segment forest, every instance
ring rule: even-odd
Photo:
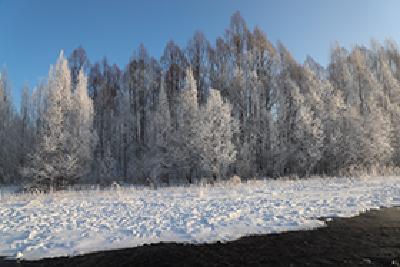
[[[31,184],[35,186],[60,187],[77,183],[92,183],[109,184],[114,181],[136,184],[162,184],[194,183],[205,180],[218,181],[237,175],[245,179],[256,177],[280,177],[289,176],[304,177],[314,175],[334,176],[367,173],[391,174],[400,168],[400,51],[395,41],[388,40],[382,43],[372,40],[368,47],[355,45],[349,50],[337,43],[331,47],[328,65],[323,67],[310,57],[300,64],[280,41],[274,45],[260,28],[249,29],[238,11],[232,15],[228,28],[212,43],[198,30],[183,48],[172,41],[168,42],[159,61],[148,54],[144,45],[140,45],[123,68],[104,59],[99,62],[91,63],[84,49],[78,46],[68,57],[61,52],[55,64],[51,66],[47,77],[32,89],[25,85],[18,110],[11,97],[11,84],[4,69],[0,76],[0,183]]]

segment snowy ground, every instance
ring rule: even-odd
[[[86,252],[137,246],[146,243],[165,241],[192,242],[209,242],[233,240],[245,235],[303,229],[308,229],[323,226],[323,222],[316,219],[320,217],[353,216],[372,208],[400,205],[400,177],[380,177],[364,179],[319,178],[297,181],[254,181],[237,185],[219,185],[212,187],[177,187],[154,190],[143,188],[125,188],[103,191],[94,190],[74,192],[60,192],[44,195],[14,194],[0,188],[0,256],[14,257],[27,259],[82,254]]]

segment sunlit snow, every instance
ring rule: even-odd
[[[138,246],[143,244],[164,241],[190,242],[195,243],[233,240],[249,234],[261,234],[319,227],[325,224],[317,218],[339,216],[343,217],[352,216],[372,208],[400,205],[400,177],[379,177],[362,179],[334,178],[325,179],[321,178],[293,181],[253,181],[236,185],[223,184],[205,187],[196,186],[163,188],[157,189],[125,187],[113,190],[66,191],[40,195],[14,194],[0,189],[0,256],[30,259],[80,254],[95,251]]]

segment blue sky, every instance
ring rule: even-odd
[[[139,44],[144,43],[150,54],[159,58],[168,40],[172,39],[183,47],[196,30],[202,30],[213,44],[216,37],[222,34],[229,24],[230,15],[239,10],[250,28],[257,25],[263,29],[271,41],[281,40],[299,61],[303,61],[308,54],[325,66],[329,57],[329,48],[336,41],[349,48],[354,44],[368,44],[371,37],[381,41],[388,37],[400,42],[400,1],[394,0],[268,0],[146,0],[139,1],[73,0],[58,1],[54,0],[0,0],[0,66],[6,66],[13,86],[13,97],[18,104],[21,87],[27,82],[32,88],[41,77],[46,77],[50,64],[54,63],[62,48],[68,56],[74,48],[80,45],[84,47],[91,61],[95,62],[105,56],[112,62],[124,67]]]

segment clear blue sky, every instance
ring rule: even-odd
[[[183,47],[196,30],[202,30],[210,41],[214,43],[215,38],[223,33],[229,24],[230,16],[238,9],[251,29],[256,25],[260,26],[273,42],[280,40],[286,45],[297,59],[302,62],[308,54],[324,65],[328,62],[330,46],[336,41],[349,48],[355,43],[368,44],[371,37],[381,41],[388,37],[400,42],[400,1],[396,0],[243,0],[146,0],[139,1],[73,0],[57,1],[53,0],[0,0],[0,66],[6,66],[12,83],[14,100],[18,103],[21,88],[26,81],[32,87],[37,84],[39,77],[46,77],[50,64],[54,63],[61,48],[68,55],[76,46],[83,45],[92,63],[105,56],[112,62],[124,67],[135,48],[143,42],[152,56],[159,58],[167,41],[173,39]]]

